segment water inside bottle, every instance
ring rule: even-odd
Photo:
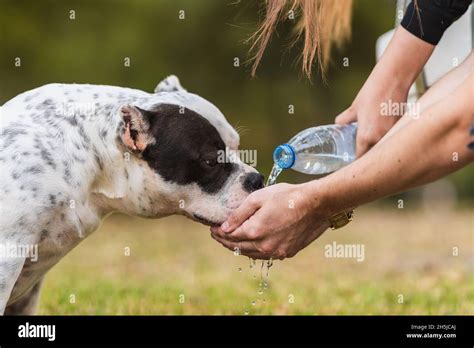
[[[298,155],[298,160],[292,168],[292,169],[306,174],[317,175],[331,173],[345,166],[354,160],[354,157],[346,154],[342,155],[322,154],[300,153]],[[281,173],[284,170],[276,164],[274,164],[267,180],[266,185],[267,187],[276,183],[278,177]]]
[[[324,174],[333,172],[343,167],[354,160],[354,158],[345,154],[345,156],[329,154],[320,154],[302,153],[298,153],[298,161],[292,169],[297,171],[302,172],[307,174],[316,175]]]

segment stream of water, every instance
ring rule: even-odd
[[[283,169],[277,165],[275,163],[266,182],[266,186],[269,186],[275,184],[278,177],[281,173]]]
[[[258,289],[257,294],[257,298],[251,301],[251,306],[256,306],[258,302],[266,302],[264,295],[264,293],[268,288],[269,269],[273,266],[273,261],[271,258],[267,261],[263,260],[262,259],[260,267],[260,277]],[[275,184],[278,176],[280,175],[283,169],[275,164],[272,169],[265,186],[269,186]],[[249,257],[249,268],[252,269],[256,267],[256,260]],[[251,311],[245,310],[244,314],[249,315]],[[254,274],[252,278],[257,280],[257,276]],[[242,268],[238,268],[238,272],[242,272]]]

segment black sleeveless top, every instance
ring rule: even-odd
[[[418,14],[413,1],[409,5],[401,23],[406,30],[423,40],[431,44],[436,45],[440,40],[445,30],[462,15],[465,13],[472,1],[473,0],[417,0],[419,12]]]

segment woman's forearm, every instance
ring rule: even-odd
[[[396,84],[408,91],[409,88],[416,79],[430,57],[435,47],[435,46],[428,43],[420,39],[409,32],[404,28],[399,26],[396,30],[389,44],[383,54],[380,60],[375,67],[372,74],[380,74],[388,76],[391,80],[396,81]]]
[[[347,124],[357,121],[359,126],[356,141],[356,156],[360,157],[376,144],[399,119],[401,115],[401,111],[389,110],[387,117],[381,117],[382,105],[405,103],[407,99],[409,89],[433,51],[434,46],[425,42],[406,31],[403,27],[399,27],[395,32],[388,46],[349,108],[337,116],[335,121],[339,124]]]
[[[441,78],[423,94],[423,96],[416,102],[417,106],[413,108],[416,112],[415,114],[410,110],[389,130],[384,138],[380,140],[380,144],[387,140],[390,136],[406,125],[411,122],[416,122],[416,117],[430,106],[440,101],[460,86],[468,76],[474,72],[474,52],[471,52],[461,64],[454,68]]]
[[[450,94],[437,103],[430,106],[422,112],[419,118],[407,124],[375,147],[365,155],[348,166],[322,179],[305,184],[305,191],[312,200],[316,209],[325,209],[329,215],[417,186],[430,182],[462,167],[474,160],[474,152],[466,147],[470,141],[469,129],[474,121],[474,109],[472,100],[474,81],[474,74],[470,74],[461,85]]]

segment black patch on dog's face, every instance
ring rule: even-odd
[[[218,159],[220,151],[225,151],[225,144],[214,126],[205,118],[191,110],[170,104],[163,104],[153,111],[145,111],[150,125],[150,129],[156,141],[153,145],[148,145],[143,152],[142,156],[149,166],[166,180],[182,185],[197,183],[206,193],[216,193],[222,188],[230,175],[235,169],[236,165],[231,163],[219,163]]]

